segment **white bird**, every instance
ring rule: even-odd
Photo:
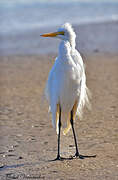
[[[53,33],[43,34],[40,36],[47,37],[54,37],[58,38],[62,40],[59,46],[59,50],[58,55],[50,72],[49,75],[47,82],[45,91],[48,102],[49,102],[50,110],[52,114],[52,122],[53,126],[56,130],[58,135],[58,151],[57,158],[54,160],[61,160],[62,158],[60,155],[60,133],[61,127],[65,122],[65,118],[66,120],[66,125],[67,125],[63,132],[65,134],[67,134],[71,127],[72,127],[76,150],[75,156],[72,157],[77,157],[81,158],[83,157],[79,154],[77,142],[74,127],[74,122],[76,115],[81,118],[83,108],[85,104],[86,105],[89,104],[88,93],[88,89],[86,85],[86,80],[85,69],[83,61],[80,54],[76,49],[75,47],[76,45],[75,41],[76,37],[76,35],[73,29],[69,23],[65,23],[62,27],[58,29],[58,31]]]

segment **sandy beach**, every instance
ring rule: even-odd
[[[6,56],[0,57],[0,180],[20,179],[18,180],[27,179],[43,179],[50,180],[54,179],[63,180],[112,180],[118,180],[118,54],[92,54],[83,58],[86,65],[87,84],[92,93],[92,98],[91,100],[92,108],[91,112],[85,109],[83,119],[79,120],[77,119],[75,123],[78,143],[80,152],[83,155],[97,155],[96,158],[86,158],[82,160],[78,159],[52,162],[49,161],[56,157],[57,151],[57,137],[55,131],[52,127],[51,120],[51,114],[48,114],[48,108],[47,103],[44,97],[44,89],[46,80],[50,69],[54,61],[55,55],[19,56]],[[71,130],[67,136],[61,135],[61,155],[67,157],[74,154],[75,151],[72,133]]]
[[[92,0],[88,1],[60,0],[51,1],[33,0],[11,0],[0,1],[0,92],[0,180],[29,180],[33,179],[56,180],[118,180],[118,2],[111,0]],[[56,32],[59,27],[66,22],[71,23],[76,34],[76,48],[81,54],[86,65],[87,85],[92,94],[91,103],[92,107],[91,111],[84,109],[84,114],[82,119],[76,119],[75,124],[78,145],[80,154],[84,156],[84,159],[67,159],[63,161],[53,161],[57,155],[57,136],[55,131],[52,126],[52,122],[51,115],[48,111],[48,105],[44,95],[44,91],[47,78],[58,52],[58,48],[60,40],[49,38],[44,38],[39,35],[50,32]],[[61,133],[61,156],[67,158],[75,154],[75,149],[72,130],[65,136]],[[96,157],[90,157],[96,155]]]

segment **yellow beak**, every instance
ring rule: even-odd
[[[56,37],[58,35],[64,35],[64,31],[62,31],[58,32],[49,33],[43,34],[39,36],[46,37]]]

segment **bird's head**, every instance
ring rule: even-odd
[[[75,42],[76,35],[72,27],[69,23],[66,23],[60,27],[57,31],[58,32],[49,33],[40,35],[43,37],[55,37],[60,39],[69,41],[71,45],[72,44],[75,43]]]

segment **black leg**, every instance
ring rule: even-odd
[[[71,119],[70,120],[72,128],[74,139],[75,143],[76,151],[75,155],[72,157],[77,157],[81,159],[90,158],[94,158],[97,156],[95,155],[89,155],[91,156],[81,155],[79,154],[77,142],[74,128],[73,115],[73,109],[71,112]]]
[[[61,125],[61,109],[60,107],[59,118],[59,125],[58,123],[59,128],[58,141],[58,150],[57,159],[60,159],[60,137]]]
[[[76,150],[76,152],[74,156],[68,158],[64,158],[60,156],[60,139],[61,125],[61,107],[59,110],[59,121],[58,125],[59,129],[58,138],[58,149],[57,158],[53,160],[50,161],[62,160],[60,161],[67,160],[71,160],[75,157],[77,157],[81,159],[87,158],[96,157],[96,155],[91,156],[87,156],[81,155],[79,154],[77,142],[74,128],[73,115],[73,109],[71,112],[71,119],[70,120],[72,128],[74,138]]]
[[[70,120],[72,128],[74,138],[76,150],[75,157],[80,157],[81,159],[81,156],[79,154],[77,142],[74,128],[73,115],[73,109],[71,112],[71,119]]]
[[[59,113],[59,121],[58,126],[59,130],[58,139],[58,152],[56,160],[55,158],[54,161],[57,160],[62,160],[62,158],[60,156],[60,139],[61,125],[61,108],[60,106]]]

